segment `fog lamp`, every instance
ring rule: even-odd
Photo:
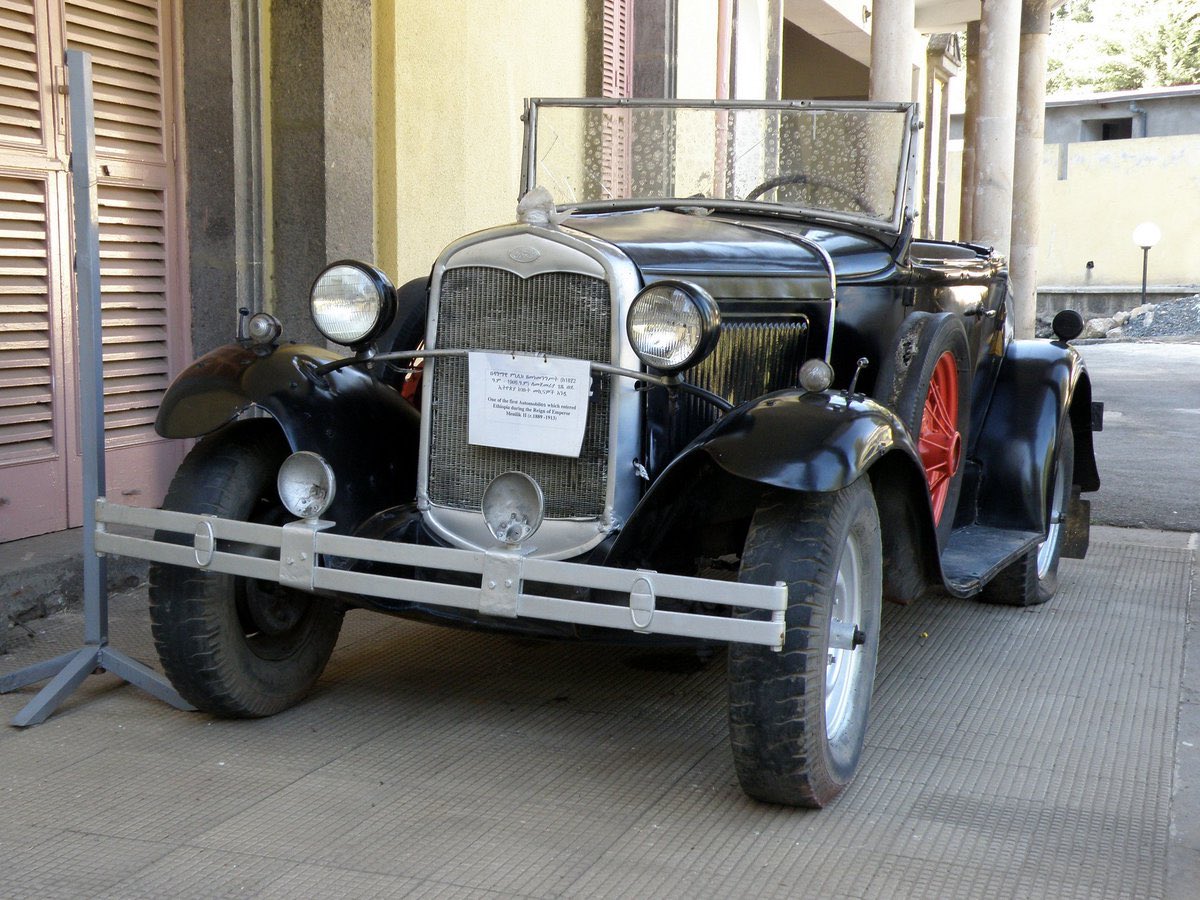
[[[333,471],[327,462],[318,454],[308,451],[299,451],[289,456],[280,467],[277,478],[277,488],[282,503],[295,517],[308,519],[319,518],[334,500],[336,487]]]
[[[542,490],[534,479],[522,472],[511,471],[502,474],[493,479],[484,491],[481,504],[483,516],[491,534],[504,544],[517,545],[534,534],[542,523],[544,511],[544,499]]]
[[[694,366],[710,353],[716,344],[720,329],[720,313],[717,304],[707,292],[695,285],[684,282],[662,281],[647,286],[633,300],[627,317],[627,334],[634,351],[642,362],[650,367],[672,374]]]
[[[367,344],[385,330],[394,316],[396,304],[396,292],[389,279],[377,269],[365,263],[353,261],[342,261],[330,265],[315,280],[310,293],[310,309],[314,324],[325,337],[336,343],[356,347]]]
[[[799,384],[807,391],[817,393],[827,390],[832,383],[834,374],[830,365],[820,358],[813,358],[808,360],[801,366],[799,374]]]

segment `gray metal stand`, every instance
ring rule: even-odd
[[[83,648],[0,677],[0,693],[7,693],[50,677],[49,683],[12,718],[12,724],[20,727],[42,723],[88,675],[106,670],[181,710],[193,710],[157,672],[108,646],[108,603],[105,558],[96,554],[96,500],[105,493],[102,351],[99,239],[91,54],[69,49],[66,53],[70,103],[71,165],[74,205],[75,261],[78,315],[81,420],[82,428],[84,513],[83,542],[85,634]]]

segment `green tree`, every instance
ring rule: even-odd
[[[1164,14],[1154,30],[1140,37],[1134,56],[1137,62],[1150,77],[1154,84],[1160,86],[1200,83],[1200,7],[1192,0],[1168,0]]]
[[[1047,73],[1047,91],[1052,94],[1070,91],[1108,91],[1200,83],[1200,9],[1194,0],[1070,0],[1056,11],[1052,22]]]

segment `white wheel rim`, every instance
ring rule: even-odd
[[[865,655],[856,648],[847,649],[830,646],[829,651],[825,690],[825,727],[827,740],[833,741],[848,727],[853,715],[855,688]],[[863,607],[862,590],[862,565],[861,552],[855,535],[850,533],[843,547],[834,592],[831,614],[831,633],[840,626],[861,627]]]
[[[1067,491],[1062,465],[1060,459],[1055,480],[1049,513],[1049,525],[1046,539],[1038,546],[1037,561],[1037,574],[1039,581],[1046,577],[1057,555],[1057,549],[1061,539],[1062,523]]]

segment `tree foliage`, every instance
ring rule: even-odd
[[[1049,42],[1047,90],[1050,94],[1083,91],[1112,91],[1200,83],[1200,4],[1192,0],[1069,0],[1054,15]]]

